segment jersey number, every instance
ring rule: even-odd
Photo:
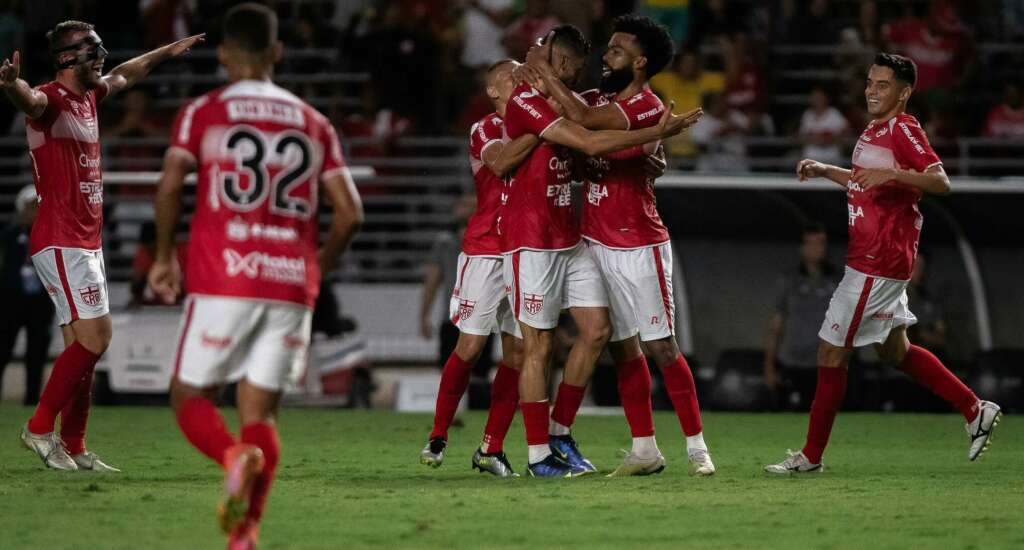
[[[221,173],[222,195],[233,210],[250,211],[258,208],[271,196],[270,209],[272,213],[308,220],[312,212],[313,201],[291,195],[309,178],[313,149],[307,137],[301,133],[289,132],[278,134],[272,142],[268,144],[263,134],[257,130],[244,126],[231,129],[224,142],[228,153],[237,158],[234,170]],[[268,151],[284,166],[271,181],[266,163]],[[249,184],[243,188],[240,175],[246,174]],[[315,188],[310,193],[311,198],[315,196]]]

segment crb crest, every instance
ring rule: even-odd
[[[83,303],[90,307],[94,307],[100,304],[101,300],[101,293],[99,285],[90,285],[78,290]]]
[[[459,301],[458,314],[459,319],[465,321],[471,316],[477,302],[463,299]]]
[[[533,294],[525,293],[523,302],[526,310],[528,312],[532,315],[537,315],[542,311],[544,302],[544,296],[541,294]]]

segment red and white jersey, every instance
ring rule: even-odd
[[[491,113],[471,126],[469,153],[470,163],[473,174],[477,200],[476,210],[468,222],[463,236],[462,251],[468,256],[487,256],[500,257],[501,253],[498,225],[505,182],[492,172],[483,161],[483,153],[488,147],[504,141],[504,124],[502,118],[496,113]]]
[[[916,188],[893,181],[866,190],[851,180],[848,185],[849,243],[847,263],[850,267],[868,275],[899,280],[909,280],[916,255],[923,219],[917,205],[923,193]],[[941,163],[916,118],[908,114],[900,114],[884,122],[872,122],[860,136],[852,156],[853,174],[868,168],[889,168],[908,169],[921,172]]]
[[[669,241],[669,234],[657,211],[653,180],[649,179],[644,168],[647,153],[642,145],[607,155],[588,159],[593,172],[601,175],[586,184],[581,231],[585,238],[610,248],[632,249],[658,245]],[[664,109],[662,102],[648,87],[627,99],[615,100],[613,94],[604,95],[597,90],[586,91],[581,95],[590,106],[601,106],[613,101],[621,110],[627,122],[627,130],[633,130],[656,126]]]
[[[572,161],[568,149],[543,141],[515,171],[506,188],[506,202],[502,210],[500,224],[502,252],[507,253],[523,249],[540,250],[561,250],[575,247],[580,241],[579,227],[573,211],[571,197]],[[526,134],[533,134],[542,138],[545,131],[561,120],[542,94],[524,81],[513,92],[506,106],[505,129],[508,138],[512,140]]]
[[[36,88],[47,96],[48,104],[42,115],[34,119],[28,117],[26,125],[27,138],[34,169],[35,186],[40,200],[38,216],[33,225],[30,238],[30,255],[50,247],[76,248],[97,251],[101,246],[102,210],[103,195],[97,108],[97,104],[107,93],[106,84],[87,92],[82,97],[55,80]]]
[[[198,174],[195,212],[192,221],[185,277],[188,293],[290,302],[312,307],[318,294],[320,275],[317,259],[318,239],[318,182],[346,169],[336,132],[326,118],[289,92],[269,82],[245,80],[221,88],[195,99],[181,110],[172,129],[172,149],[195,159]]]

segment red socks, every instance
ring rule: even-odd
[[[978,397],[953,374],[929,351],[916,345],[911,345],[904,359],[899,368],[917,382],[951,404],[961,412],[968,423],[974,420],[978,413]]]
[[[565,427],[570,427],[574,424],[575,417],[582,403],[586,390],[585,386],[575,386],[562,382],[559,386],[557,395],[554,407],[551,413],[551,420]]]
[[[434,425],[429,439],[440,437],[447,440],[449,428],[454,418],[460,401],[468,386],[471,372],[472,364],[463,360],[453,351],[444,365],[440,382],[435,409]]]
[[[545,445],[549,443],[548,425],[549,421],[549,415],[548,400],[536,402],[523,402],[520,404],[525,428],[527,443],[529,445]]]
[[[651,396],[652,382],[646,359],[642,354],[632,360],[618,364],[617,369],[618,390],[624,413],[631,430],[632,437],[646,437],[654,435],[654,431]]]
[[[81,379],[75,391],[61,412],[61,429],[60,434],[68,453],[73,456],[84,452],[86,427],[91,406],[94,367],[89,369]]]
[[[803,453],[812,464],[820,464],[823,453],[828,442],[835,418],[841,407],[845,395],[847,384],[847,369],[842,367],[831,368],[827,367],[818,367],[817,382],[815,395],[811,407],[806,445],[803,449]]]
[[[28,423],[28,431],[34,434],[45,434],[53,431],[56,417],[68,404],[86,373],[91,372],[99,358],[79,343],[75,341],[59,355],[55,363],[50,376],[45,386],[34,414]]]
[[[491,403],[483,440],[482,449],[484,453],[496,453],[503,450],[503,442],[513,420],[519,400],[518,384],[519,380],[519,372],[501,363],[498,367],[491,391]]]
[[[275,476],[276,469],[280,456],[280,445],[275,425],[265,422],[258,422],[244,426],[241,431],[241,441],[259,447],[263,452],[265,463],[264,470],[256,479],[252,490],[247,518],[259,522],[262,516],[268,495]]]
[[[223,467],[224,452],[237,442],[226,428],[222,415],[210,401],[202,397],[194,397],[189,399],[180,406],[177,415],[177,421],[183,433],[190,443],[200,451]]]
[[[675,410],[685,436],[693,436],[702,433],[702,427],[699,402],[697,397],[694,379],[691,371],[684,357],[680,354],[673,363],[662,367],[662,373],[667,392]]]

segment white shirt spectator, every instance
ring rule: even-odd
[[[481,9],[474,6],[468,6],[464,12],[463,23],[465,39],[462,57],[462,65],[469,67],[488,66],[493,63],[508,56],[505,48],[502,44],[503,28],[499,26],[485,13]],[[480,7],[492,13],[503,12],[513,7],[513,0],[476,0]]]
[[[841,137],[849,132],[849,125],[845,118],[835,107],[828,106],[823,110],[809,109],[803,113],[799,129],[799,133],[805,144],[803,150],[803,157],[827,163],[841,163],[843,155],[838,141]]]
[[[730,109],[718,117],[708,111],[693,128],[690,133],[693,141],[701,147],[702,151],[698,161],[697,170],[701,172],[744,172],[749,170],[745,139],[751,124],[749,117],[737,110]]]

